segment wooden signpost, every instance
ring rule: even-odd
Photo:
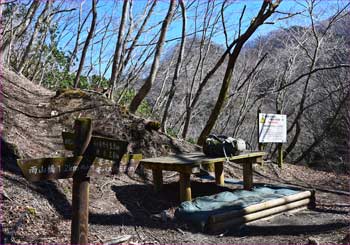
[[[18,159],[17,162],[25,178],[30,181],[37,181],[73,178],[72,209],[71,240],[71,244],[88,244],[88,224],[89,186],[90,176],[94,174],[126,172],[131,173],[135,172],[139,162],[142,158],[142,154],[124,154],[127,152],[128,142],[92,135],[92,120],[89,118],[80,118],[75,120],[74,129],[74,133],[64,132],[62,134],[64,145],[67,150],[73,151],[73,157],[63,157],[32,159]],[[99,161],[95,161],[96,158],[101,158],[115,161],[113,162],[102,163]]]

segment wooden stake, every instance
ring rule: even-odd
[[[76,176],[73,180],[73,185],[72,208],[72,218],[71,231],[72,229],[71,236],[71,244],[88,244],[88,222],[89,208],[88,210],[89,202],[89,177],[86,177],[79,180]]]
[[[261,113],[261,109],[259,108],[257,112],[257,139],[258,151],[263,151],[264,149],[264,144],[259,142],[259,134],[260,136],[259,126],[260,122],[259,121],[259,114]],[[261,165],[265,164],[264,163],[263,157],[261,160]]]
[[[281,169],[283,165],[283,145],[282,143],[278,143],[277,145],[278,149],[278,165]],[[277,110],[277,114],[281,114],[281,110]]]
[[[283,166],[283,145],[282,143],[278,143],[277,148],[278,146],[278,165],[281,169]]]
[[[215,180],[217,185],[219,185],[224,186],[224,168],[223,164],[225,163],[221,162],[220,162],[215,164]]]
[[[259,137],[260,133],[259,128],[259,122],[260,124],[259,119],[259,114],[261,113],[261,109],[259,108],[257,111],[257,140],[258,150],[261,151],[263,150],[263,144],[259,142]]]
[[[244,189],[247,190],[251,190],[253,187],[253,162],[252,164],[251,160],[245,160],[247,161],[243,163],[243,179]]]
[[[92,133],[92,122],[90,118],[80,118],[75,121],[74,130],[75,128],[75,144],[76,146],[74,152],[73,151],[74,156],[79,156],[83,155],[83,158],[79,165],[77,170],[73,177],[72,209],[71,237],[71,244],[88,244],[88,235],[89,193],[89,177],[86,176],[88,169],[86,168],[82,168],[82,166],[91,166],[93,161],[92,156],[89,156],[89,152],[88,147],[91,139]]]
[[[183,201],[191,201],[192,199],[191,195],[190,178],[190,174],[188,173],[184,173],[180,172],[180,200]]]

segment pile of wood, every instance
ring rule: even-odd
[[[304,191],[299,193],[271,200],[253,205],[237,210],[227,212],[214,215],[210,216],[206,227],[207,231],[211,233],[215,233],[220,231],[247,223],[259,219],[263,218],[293,209],[305,207],[313,208],[315,205],[315,191]]]

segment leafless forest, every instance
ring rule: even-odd
[[[77,1],[53,0],[42,1],[30,0],[7,0],[1,1],[1,51],[2,65],[23,75],[35,83],[53,90],[64,88],[82,88],[104,94],[133,113],[160,121],[163,132],[201,145],[210,132],[228,135],[245,139],[255,148],[257,144],[257,109],[270,114],[280,112],[288,116],[288,143],[283,146],[287,162],[304,162],[315,167],[342,170],[349,167],[350,101],[350,31],[350,3],[346,1],[320,1],[313,0],[283,1],[279,0],[237,1],[218,0],[214,1],[173,0],[165,1],[133,1],[81,0]],[[267,145],[266,149],[273,157],[276,152],[276,145]]]

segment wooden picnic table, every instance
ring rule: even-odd
[[[152,171],[155,191],[160,191],[162,187],[163,181],[162,170],[171,171],[176,171],[180,173],[180,201],[188,201],[192,200],[191,194],[190,177],[192,173],[202,165],[207,165],[214,166],[216,184],[224,186],[224,163],[227,159],[223,157],[214,158],[206,156],[200,152],[194,152],[196,153],[180,154],[175,154],[163,157],[143,159],[139,162],[147,169],[151,169]],[[251,190],[253,186],[253,163],[262,164],[262,159],[266,152],[248,152],[228,158],[230,161],[243,164],[243,181],[245,190]]]

